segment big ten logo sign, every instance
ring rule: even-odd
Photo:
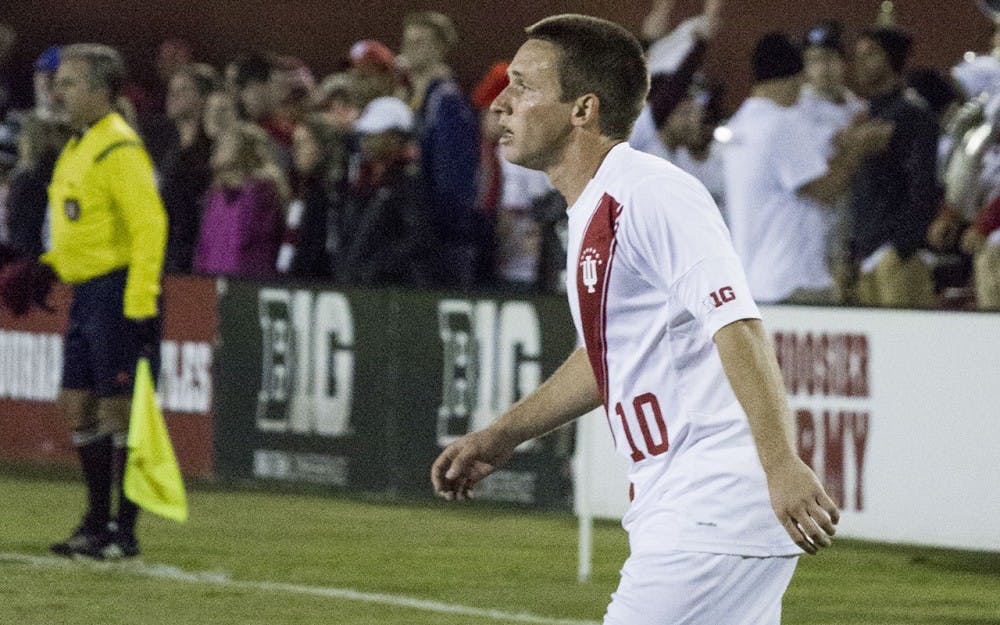
[[[438,412],[437,441],[440,446],[445,446],[466,433],[484,428],[494,421],[505,409],[534,390],[541,383],[541,334],[535,307],[529,302],[507,302],[455,300],[442,300],[438,305],[439,327],[444,357],[442,397]],[[518,448],[522,452],[534,446],[533,441]]]
[[[211,405],[212,389],[212,346],[206,342],[190,342],[162,341],[160,350],[161,358],[160,373],[157,386],[162,406],[165,410],[173,412],[208,413]]]
[[[269,432],[285,432],[336,437],[348,434],[352,402],[355,333],[353,319],[348,300],[343,294],[302,290],[261,289],[259,293],[259,319],[262,336],[261,383],[258,393],[256,422],[259,430]]]
[[[864,509],[864,464],[872,418],[870,407],[870,347],[868,337],[864,334],[775,332],[774,343],[787,391],[792,396],[799,454],[820,476],[828,493],[843,510],[849,508],[859,511]]]

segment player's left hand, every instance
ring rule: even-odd
[[[839,518],[839,509],[823,488],[815,474],[801,459],[795,457],[766,471],[772,505],[780,522],[794,542],[807,553],[814,555],[821,549],[831,546]]]

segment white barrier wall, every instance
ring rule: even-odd
[[[788,307],[766,307],[762,310],[767,328],[774,339],[796,421],[800,454],[812,465],[843,510],[838,536],[1000,552],[1000,540],[994,526],[1000,509],[1000,315],[989,314]],[[614,454],[602,410],[580,420],[576,465],[576,507],[578,515],[620,519],[627,507],[627,460]]]

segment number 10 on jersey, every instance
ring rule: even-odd
[[[632,411],[641,433],[645,451],[641,450],[637,445],[633,436],[629,418],[620,401],[615,406],[615,411],[621,421],[626,439],[631,450],[631,458],[633,462],[638,462],[649,456],[655,456],[665,453],[669,448],[666,424],[657,399],[653,393],[645,393],[634,398],[632,402]],[[654,438],[654,427],[657,434]]]

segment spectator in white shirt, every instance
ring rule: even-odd
[[[725,135],[730,136],[724,151],[726,192],[733,243],[745,266],[751,290],[758,303],[784,302],[810,304],[833,302],[833,282],[826,260],[826,237],[832,222],[826,206],[837,201],[847,189],[852,175],[865,155],[883,147],[892,125],[861,119],[844,129],[834,142],[835,151],[829,155],[829,140],[812,131],[806,117],[794,107],[800,90],[803,65],[800,51],[784,33],[770,33],[759,40],[752,57],[754,84],[752,93],[729,122]]]

